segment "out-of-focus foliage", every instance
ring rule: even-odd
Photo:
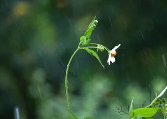
[[[167,110],[167,105],[165,100],[167,100],[163,97],[165,97],[164,94],[166,93],[167,87],[167,85],[161,92],[158,96],[156,93],[156,96],[154,100],[148,105],[142,108],[138,108],[134,110],[133,107],[133,100],[132,100],[129,110],[129,119],[134,119],[143,118],[143,117],[147,119],[150,118],[154,117],[158,110],[161,111],[162,115],[164,115],[164,117],[165,119],[167,115],[166,110],[167,112],[166,108]]]
[[[128,106],[134,96],[134,107],[140,107],[145,106],[150,103],[150,97],[154,98],[154,92],[160,92],[166,86],[167,70],[166,57],[167,59],[167,37],[166,33],[167,29],[167,4],[166,0],[137,0],[133,1],[101,0],[85,0],[81,1],[53,0],[27,0],[17,1],[1,0],[0,3],[0,118],[5,119],[15,119],[14,112],[15,107],[19,107],[20,119],[68,119],[69,117],[65,96],[64,79],[66,66],[71,55],[76,48],[81,36],[84,35],[85,30],[94,16],[96,16],[99,22],[91,37],[91,42],[97,42],[103,44],[109,48],[113,48],[116,44],[122,44],[116,56],[116,62],[108,67],[107,62],[108,54],[99,52],[99,56],[106,69],[103,69],[96,60],[85,53],[78,53],[72,62],[69,75],[69,85],[70,97],[72,104],[72,110],[79,118],[92,117],[95,119],[128,119]],[[125,111],[124,115],[120,112],[120,108]],[[157,118],[162,118],[160,114]]]

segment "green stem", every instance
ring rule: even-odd
[[[68,88],[68,76],[69,68],[73,58],[77,52],[80,48],[78,47],[72,55],[67,65],[65,79],[65,85],[66,97],[68,108],[68,110],[71,116],[71,108],[70,110],[71,107],[69,95]]]
[[[99,46],[97,45],[99,45],[103,46],[105,49],[106,50],[109,52],[110,50],[106,47],[103,45],[95,43],[88,43],[90,44]]]
[[[91,48],[97,49],[97,47],[88,46],[86,47],[82,47],[79,49]]]
[[[94,43],[88,43],[94,45],[98,45],[100,44]]]

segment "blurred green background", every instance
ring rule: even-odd
[[[0,0],[0,119],[15,119],[14,110],[18,106],[20,113],[20,119],[69,119],[65,95],[65,90],[64,81],[66,66],[70,57],[78,45],[80,36],[84,33],[92,18],[96,15],[99,22],[91,37],[92,42],[100,43],[111,49],[116,45],[121,44],[121,47],[118,49],[115,63],[108,66],[107,61],[108,56],[107,52],[97,52],[106,69],[103,69],[97,60],[84,51],[79,51],[71,64],[69,76],[69,88],[72,110],[79,119],[82,119],[87,116],[92,116],[96,119],[127,119],[127,115],[123,112],[119,112],[121,107],[123,111],[128,112],[128,106],[134,96],[134,109],[149,104],[150,100],[154,98],[155,92],[160,93],[167,84],[167,66],[166,62],[167,54],[167,1],[165,0],[101,0],[25,0]]]

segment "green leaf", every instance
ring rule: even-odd
[[[85,119],[93,119],[93,117],[89,116],[87,117],[83,118]]]
[[[139,116],[135,116],[130,119],[141,119],[143,118]]]
[[[140,108],[133,110],[133,116],[147,117],[151,117],[155,115],[156,113],[160,108],[156,107],[154,108]]]
[[[90,38],[90,37],[92,33],[92,32],[96,26],[97,20],[96,21],[96,16],[95,16],[89,25],[85,33],[84,32],[84,36],[85,36],[87,40],[87,45],[89,43],[91,39]]]
[[[133,99],[132,99],[129,110],[129,119],[131,119],[132,116],[133,118]]]
[[[90,38],[86,40],[86,46],[90,41],[91,39]]]
[[[162,114],[166,116],[167,116],[166,113],[166,109],[167,108],[163,107],[161,109]]]
[[[80,38],[80,42],[82,45],[86,45],[87,41],[86,42],[86,37],[85,36],[81,36]]]
[[[85,50],[93,56],[96,57],[96,58],[99,62],[103,68],[105,68],[100,59],[97,53],[94,51],[88,48],[84,48],[84,50]]]
[[[138,115],[136,119],[141,119],[143,118],[139,116]]]
[[[75,113],[71,112],[70,113],[72,119],[77,119],[77,117],[73,114]]]

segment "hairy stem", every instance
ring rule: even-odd
[[[90,44],[99,46],[98,45],[104,46],[102,47],[106,48],[104,49],[109,52],[110,50],[106,47],[103,45],[95,43],[88,43]]]
[[[77,52],[80,48],[78,47],[72,55],[67,65],[65,79],[65,85],[66,97],[68,108],[69,113],[71,114],[71,108],[70,110],[71,107],[69,95],[68,86],[68,76],[69,68],[73,58]]]
[[[94,49],[92,48],[97,49],[97,47],[87,46],[85,47],[81,47],[80,49],[90,48]]]

